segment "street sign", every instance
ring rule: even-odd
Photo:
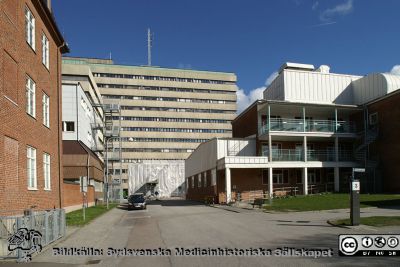
[[[86,176],[80,176],[80,192],[87,192],[88,184],[88,180]]]
[[[360,182],[358,181],[352,181],[352,191],[360,191]]]

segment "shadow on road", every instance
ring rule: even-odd
[[[360,201],[360,204],[362,204],[375,207],[389,209],[395,209],[400,210],[400,199],[390,199],[392,200],[388,200],[370,201]]]
[[[163,199],[159,200],[154,200],[147,202],[148,207],[149,206],[153,205],[170,206],[195,206],[204,205],[203,203],[199,202],[181,199]]]

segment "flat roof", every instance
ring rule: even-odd
[[[215,74],[223,74],[232,75],[236,76],[237,75],[233,72],[214,71],[202,70],[198,70],[186,69],[166,67],[153,66],[139,65],[133,65],[109,63],[101,63],[87,62],[92,58],[75,57],[63,57],[62,62],[67,64],[86,65],[93,65],[109,67],[116,67],[144,69],[159,70],[164,70],[177,71],[177,70],[185,72],[197,72]],[[93,60],[106,61],[111,61],[113,60],[107,59],[105,59],[93,58]]]
[[[297,102],[293,102],[278,100],[271,100],[259,99],[254,102],[250,105],[235,118],[232,122],[236,121],[239,118],[246,113],[252,108],[256,105],[270,104],[289,105],[311,106],[322,107],[336,107],[345,108],[358,109],[362,109],[360,106],[356,105],[334,104],[336,103],[313,103]]]

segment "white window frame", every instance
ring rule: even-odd
[[[51,189],[51,158],[49,154],[45,153],[43,155],[43,162],[44,180],[44,190],[46,190],[50,191]]]
[[[32,147],[28,146],[27,147],[27,174],[28,186],[28,190],[37,190],[37,175],[36,156],[36,149]]]
[[[75,121],[63,121],[62,131],[64,132],[68,132],[71,133],[75,132]],[[74,130],[72,131],[67,130],[67,123],[73,123],[74,127]]]
[[[36,115],[36,85],[34,81],[33,81],[31,77],[27,76],[26,79],[26,112],[33,117],[37,116]]]
[[[44,32],[42,35],[42,62],[44,66],[48,69],[49,69],[49,49],[50,49],[49,45],[49,41]]]
[[[50,128],[50,113],[49,115],[50,109],[50,99],[48,95],[44,93],[43,94],[42,100],[43,108],[42,106],[43,112],[43,125],[44,125],[49,128]]]
[[[25,35],[27,43],[30,45],[33,50],[35,50],[35,18],[32,13],[30,9],[26,6],[25,9]]]

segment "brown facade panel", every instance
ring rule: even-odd
[[[235,138],[242,138],[257,134],[258,125],[257,104],[256,104],[246,111],[246,113],[243,113],[233,121],[232,122],[232,136]]]

